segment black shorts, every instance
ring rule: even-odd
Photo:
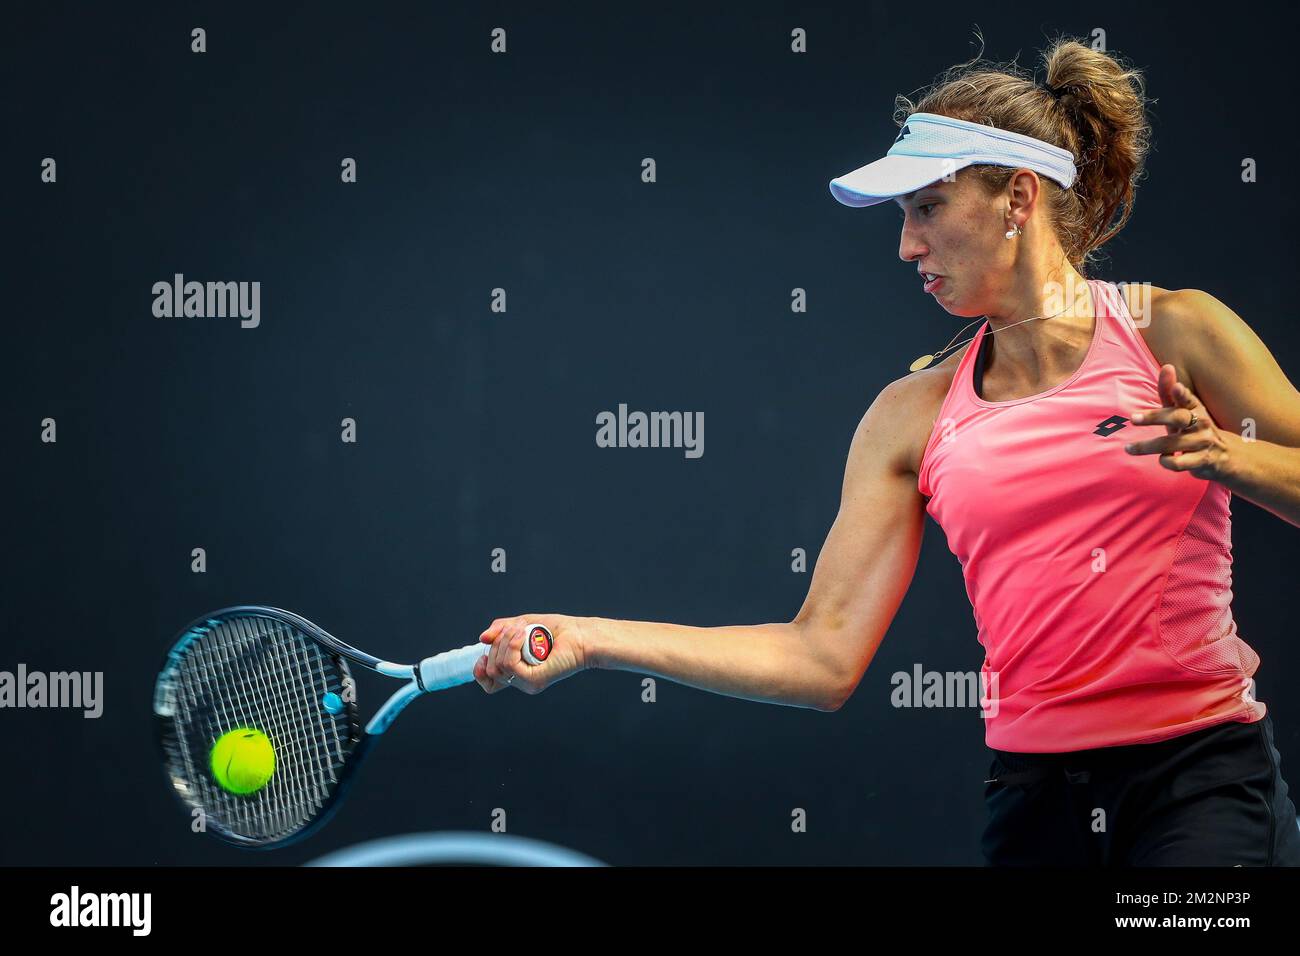
[[[1021,754],[994,750],[984,794],[990,816],[981,843],[987,866],[1300,866],[1300,826],[1281,771],[1269,716],[1253,723],[1229,722],[1159,742],[1054,754]]]

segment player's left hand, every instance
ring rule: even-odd
[[[1234,455],[1242,439],[1237,435],[1220,430],[1203,404],[1186,385],[1178,381],[1176,370],[1170,363],[1160,368],[1158,383],[1163,407],[1137,410],[1129,418],[1136,425],[1165,425],[1168,433],[1164,436],[1126,444],[1124,449],[1131,454],[1158,454],[1161,466],[1174,471],[1187,471],[1199,478],[1223,482],[1230,474],[1235,461]]]

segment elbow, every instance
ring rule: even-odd
[[[814,630],[806,620],[797,618],[790,624],[799,630],[802,641],[802,668],[805,706],[818,711],[828,713],[838,711],[852,695],[862,676],[861,669],[853,667],[846,661],[838,660],[831,649],[844,643],[833,634],[828,636],[824,628]]]
[[[831,713],[838,711],[851,696],[856,687],[857,681],[843,680],[828,680],[826,684],[823,695],[814,708],[820,712]]]
[[[849,694],[838,694],[824,699],[814,708],[822,713],[833,713],[839,710],[848,698]]]

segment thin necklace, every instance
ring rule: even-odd
[[[940,356],[954,348],[972,341],[974,336],[955,346],[951,342],[937,353],[924,355],[919,357],[910,364],[910,371],[914,372],[926,368]],[[1059,312],[1049,316],[1032,317],[999,329],[993,329],[988,335],[994,335],[998,332],[1026,322],[1038,319],[1053,318],[1073,309],[1077,301]],[[973,324],[982,320],[988,320],[986,315],[974,320],[954,335],[954,339],[961,334]]]

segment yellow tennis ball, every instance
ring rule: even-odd
[[[275,752],[270,740],[263,732],[254,728],[242,727],[223,734],[215,743],[211,752],[211,769],[216,780],[226,791],[239,795],[247,795],[258,791],[271,779],[275,769]]]

